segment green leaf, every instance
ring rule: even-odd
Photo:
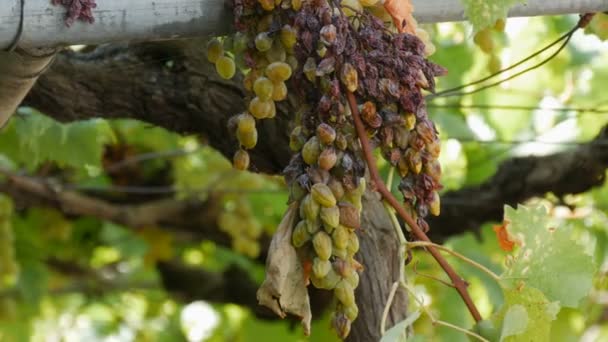
[[[476,32],[492,25],[499,19],[503,19],[507,17],[509,9],[516,4],[526,2],[523,0],[462,0],[465,10],[465,15],[472,24],[474,29]]]
[[[549,341],[551,323],[556,317],[557,311],[559,311],[559,304],[548,301],[541,291],[531,287],[522,287],[524,288],[504,289],[505,304],[500,311],[496,313],[492,319],[497,327],[502,325],[500,341],[508,342],[533,341],[538,342]]]
[[[398,323],[388,330],[385,333],[381,338],[380,342],[403,342],[407,341],[407,328],[415,322],[420,316],[420,311],[417,310],[409,314],[409,316],[404,320]]]
[[[520,246],[513,256],[510,266],[503,274],[501,283],[505,286],[511,288],[524,286],[539,289],[549,300],[559,301],[562,306],[571,307],[577,307],[580,300],[590,292],[595,268],[592,257],[584,252],[585,248],[576,241],[572,239],[570,227],[563,225],[557,228],[550,224],[546,208],[541,205],[530,207],[520,205],[517,210],[505,205],[505,221],[509,222],[507,229],[510,239]]]

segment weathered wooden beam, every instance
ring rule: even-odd
[[[133,41],[167,39],[182,37],[204,36],[229,32],[231,25],[231,12],[226,5],[226,0],[98,0],[94,15],[97,21],[91,25],[79,22],[68,28],[64,23],[65,8],[51,5],[51,0],[25,0],[23,31],[19,40],[19,46],[27,48],[80,44],[96,44],[117,41]],[[608,11],[608,0],[528,0],[527,4],[514,7],[510,12],[509,16],[529,16]],[[464,12],[460,0],[413,0],[415,7],[415,16],[419,22],[439,22],[464,20]],[[0,8],[0,49],[8,47],[17,35],[21,14],[21,0],[2,0],[3,4]]]

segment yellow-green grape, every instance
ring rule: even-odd
[[[358,237],[355,232],[350,232],[347,245],[347,250],[348,254],[353,255],[357,253],[359,249],[359,241]]]
[[[504,19],[498,19],[495,24],[494,26],[494,30],[501,32],[505,30],[506,22],[506,20]]]
[[[256,129],[256,123],[254,117],[247,113],[243,113],[237,116],[237,129],[240,133],[245,134],[249,133]]]
[[[218,59],[224,55],[224,51],[222,43],[216,38],[215,38],[211,40],[210,40],[207,45],[207,59],[212,63],[216,63]]]
[[[359,12],[363,12],[363,8],[359,0],[342,0],[340,4],[345,15],[350,17],[354,15]]]
[[[306,142],[302,148],[302,156],[305,163],[309,165],[313,165],[316,163],[321,152],[319,142],[316,136],[313,136]]]
[[[285,82],[274,82],[273,85],[272,101],[281,101],[285,99],[286,99],[288,92],[287,86],[286,86]]]
[[[317,55],[322,58],[325,57],[325,56],[327,52],[327,47],[323,44],[320,41],[316,51]]]
[[[312,220],[305,220],[306,222],[307,231],[312,235],[319,231],[320,227],[318,220],[310,221]]]
[[[313,284],[316,288],[330,290],[334,289],[335,287],[341,279],[341,278],[331,267],[329,271],[324,277],[319,277],[315,276],[314,271],[311,275],[310,279]]]
[[[265,54],[267,60],[272,63],[273,62],[285,62],[287,55],[284,47],[278,40],[274,40],[271,49],[267,50]]]
[[[333,177],[328,181],[328,186],[331,190],[334,196],[338,201],[341,200],[344,195],[344,188],[341,182],[335,178]]]
[[[318,158],[318,164],[320,168],[328,171],[332,169],[336,164],[337,160],[337,155],[334,148],[330,147],[331,148],[327,148],[322,151]]]
[[[293,69],[291,70],[295,70],[297,69],[299,64],[297,59],[295,56],[291,55],[289,55],[286,60],[286,61],[290,66]]]
[[[314,235],[312,241],[313,247],[318,257],[322,260],[328,260],[332,254],[332,239],[328,234],[323,231],[319,231]]]
[[[273,84],[271,80],[263,76],[256,79],[253,85],[253,89],[255,94],[260,100],[265,101],[271,100],[273,93]]]
[[[256,96],[256,97],[251,100],[248,108],[250,113],[257,119],[271,118],[275,115],[276,111],[275,105],[272,100],[267,100],[265,101]]]
[[[288,63],[282,62],[273,62],[267,66],[265,72],[267,77],[271,79],[274,82],[279,82],[288,80],[291,76],[292,72],[291,68]]]
[[[356,271],[353,270],[344,278],[353,288],[357,288],[360,280],[359,275]]]
[[[346,281],[342,280],[336,286],[334,290],[335,297],[345,306],[349,306],[356,305],[355,302],[354,290],[350,283]]]
[[[247,170],[249,166],[250,160],[249,154],[245,150],[241,149],[240,149],[235,152],[233,159],[233,164],[236,169],[241,170]]]
[[[258,0],[259,3],[263,9],[267,11],[271,11],[275,8],[275,4],[274,0]]]
[[[405,128],[410,131],[414,129],[416,125],[416,117],[414,113],[406,113],[404,114],[405,124]]]
[[[292,131],[290,135],[290,149],[293,151],[299,151],[303,147],[306,142],[306,139],[302,132],[302,127],[300,126],[296,126]]]
[[[355,304],[356,305],[345,306],[343,307],[343,311],[345,315],[350,321],[354,321],[357,317],[359,312],[357,305]]]
[[[236,70],[236,66],[234,60],[231,58],[227,56],[223,56],[219,58],[218,58],[215,64],[217,73],[223,78],[226,79],[231,79],[234,75]]]
[[[352,64],[346,63],[342,69],[341,75],[341,80],[343,84],[347,87],[348,91],[353,92],[357,91],[358,85],[358,74],[356,70]]]
[[[323,260],[319,258],[314,258],[313,263],[313,272],[316,277],[321,278],[325,277],[329,272],[331,270],[332,266],[331,262],[328,260]]]
[[[297,248],[301,247],[307,242],[310,240],[310,235],[307,230],[306,223],[303,219],[302,221],[298,222],[298,223],[294,229],[292,235],[292,244]]]
[[[336,200],[330,188],[326,185],[322,183],[316,183],[311,188],[311,193],[313,200],[320,204],[321,206],[326,207],[334,207],[336,204]]]
[[[333,251],[332,252],[335,257],[341,259],[345,259],[348,257],[348,253],[346,249],[341,249],[334,245],[333,247]]]
[[[316,63],[313,57],[308,57],[303,67],[303,71],[305,75],[310,82],[314,82],[316,77]]]
[[[300,218],[308,220],[314,222],[316,221],[320,211],[320,205],[315,201],[313,199],[311,195],[307,194],[304,198],[300,204]]]
[[[330,227],[334,228],[338,226],[340,219],[340,212],[339,207],[336,206],[332,207],[325,207],[321,208],[320,213],[320,217],[322,222]]]
[[[488,63],[488,68],[490,72],[490,73],[494,74],[499,72],[502,68],[501,62],[499,57],[497,55],[493,54],[492,54]]]
[[[494,48],[494,44],[491,36],[491,32],[489,28],[486,28],[476,33],[474,37],[474,42],[480,47],[482,51],[489,54]]]
[[[440,212],[440,197],[438,193],[439,192],[434,191],[433,194],[433,199],[429,204],[429,210],[431,214],[435,216],[439,216]]]
[[[347,249],[349,240],[349,230],[345,227],[346,226],[338,225],[334,230],[332,234],[332,239],[335,246],[339,249]]]
[[[239,142],[243,147],[247,149],[251,149],[254,148],[257,143],[258,136],[257,129],[252,130],[254,131],[246,132],[242,132],[238,130],[237,131],[237,138]]]
[[[272,39],[267,32],[261,32],[256,36],[254,41],[256,49],[261,52],[265,52],[271,49],[273,40]]]
[[[293,10],[298,11],[301,9],[303,0],[292,0],[291,3]]]
[[[286,49],[291,50],[294,46],[296,44],[297,38],[297,33],[295,29],[291,26],[290,25],[286,25],[281,28],[280,34],[280,38],[281,42]]]

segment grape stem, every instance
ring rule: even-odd
[[[347,90],[346,95],[353,117],[356,130],[368,168],[372,182],[375,184],[376,189],[382,196],[395,210],[398,214],[408,225],[413,233],[419,240],[427,242],[432,242],[413,219],[407,213],[403,207],[388,189],[379,174],[369,141],[359,113],[357,103],[354,94]],[[434,246],[430,245],[426,248],[433,257],[448,276],[476,322],[482,320],[480,313],[471,298],[467,290],[468,284],[458,275],[447,261]]]

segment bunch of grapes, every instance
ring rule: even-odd
[[[225,203],[223,211],[219,214],[217,222],[220,230],[228,234],[232,240],[232,248],[237,252],[252,258],[258,257],[260,250],[259,239],[263,232],[262,224],[258,221],[253,213],[249,202],[245,196],[240,196],[235,199],[225,199]]]
[[[347,101],[347,92],[354,93],[357,107],[373,146],[380,149],[384,158],[400,172],[399,189],[403,195],[406,208],[422,228],[429,227],[423,219],[429,213],[438,215],[440,206],[439,197],[441,168],[437,160],[440,146],[435,127],[427,116],[422,89],[434,90],[434,77],[445,71],[425,58],[435,47],[424,43],[429,37],[425,31],[416,28],[414,21],[406,23],[416,35],[398,32],[391,17],[378,1],[370,0],[234,0],[235,24],[238,33],[230,39],[237,64],[245,74],[245,88],[249,91],[247,112],[238,114],[229,125],[236,133],[240,146],[234,157],[235,168],[246,169],[250,165],[247,151],[257,144],[256,120],[271,118],[276,114],[275,102],[284,100],[290,94],[296,109],[291,118],[293,129],[290,135],[290,146],[294,153],[284,174],[291,193],[290,200],[299,202],[299,217],[292,235],[292,243],[297,248],[308,279],[317,288],[332,290],[337,300],[332,323],[341,338],[346,337],[358,313],[354,295],[363,266],[355,259],[359,246],[358,234],[361,225],[362,197],[366,187],[364,158],[353,123],[351,103]],[[218,63],[221,54],[218,42],[211,42],[209,52],[221,76],[233,76]]]

